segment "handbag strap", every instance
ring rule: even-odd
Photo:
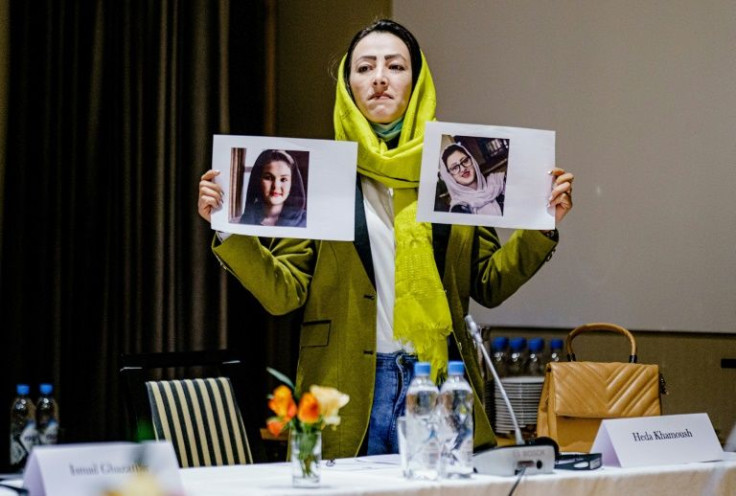
[[[569,361],[575,361],[576,359],[572,346],[572,342],[575,337],[582,333],[589,332],[597,332],[601,331],[617,333],[627,337],[631,346],[629,361],[631,363],[637,363],[637,349],[634,337],[631,332],[624,328],[615,324],[609,323],[589,323],[580,326],[572,330],[568,335],[566,339],[566,348],[567,356]]]

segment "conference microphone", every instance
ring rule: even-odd
[[[550,438],[539,438],[529,443],[525,443],[514,411],[496,370],[483,343],[481,334],[477,325],[470,314],[465,317],[466,326],[476,345],[480,350],[507,407],[513,424],[516,445],[497,447],[476,451],[473,456],[473,464],[478,473],[491,475],[510,476],[516,475],[522,471],[526,474],[552,473],[555,467],[556,456],[558,449],[556,442]]]

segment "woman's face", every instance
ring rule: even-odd
[[[408,47],[399,37],[386,32],[373,32],[358,42],[354,48],[352,54],[349,81],[351,90],[357,106],[363,115],[371,122],[385,124],[395,121],[403,115],[408,105],[412,88],[412,71]]]
[[[269,206],[283,205],[289,195],[292,182],[292,176],[289,164],[283,161],[272,161],[264,166],[261,176],[261,195],[265,204]]]
[[[460,184],[466,186],[473,186],[476,181],[476,176],[471,157],[461,151],[458,150],[451,153],[447,158],[446,164],[449,172],[455,181]]]

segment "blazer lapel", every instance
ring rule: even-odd
[[[449,241],[449,237],[452,225],[448,224],[432,224],[432,239],[435,262],[437,267],[440,278],[441,280],[443,278],[444,274],[447,246]]]
[[[355,236],[354,244],[366,272],[374,287],[376,286],[374,269],[373,264],[367,225],[363,194],[359,178],[356,187],[355,210]]]

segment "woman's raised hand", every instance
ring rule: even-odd
[[[214,182],[214,178],[220,174],[220,171],[212,169],[203,174],[199,183],[198,208],[199,215],[209,222],[211,221],[211,214],[214,209],[220,208],[222,201],[222,188]]]
[[[574,178],[573,174],[559,168],[555,168],[549,172],[554,178],[552,189],[549,199],[549,204],[555,207],[555,217],[556,223],[559,223],[573,207],[572,196],[572,185]]]

